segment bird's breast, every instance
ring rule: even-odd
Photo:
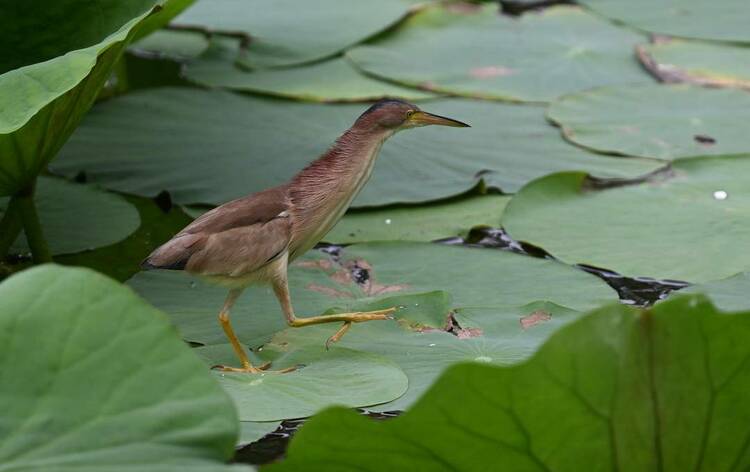
[[[345,213],[354,199],[370,178],[377,155],[382,145],[382,140],[375,143],[364,155],[360,155],[358,159],[352,159],[333,171],[330,178],[321,180],[311,188],[306,189],[305,198],[298,198],[294,203],[293,225],[294,227],[290,253],[291,258],[297,257],[313,247],[330,231]]]

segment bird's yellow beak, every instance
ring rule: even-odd
[[[449,118],[436,115],[422,111],[415,111],[408,119],[409,122],[416,126],[437,125],[456,127],[469,127],[471,126],[460,121]]]

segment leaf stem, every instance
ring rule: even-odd
[[[52,261],[52,257],[41,227],[34,202],[34,192],[35,182],[26,188],[13,197],[17,202],[27,241],[32,253],[33,263],[38,264]]]
[[[10,198],[0,223],[0,261],[5,260],[12,244],[18,237],[22,229],[22,222],[20,218],[20,211],[17,198],[15,196]]]

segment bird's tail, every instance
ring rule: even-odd
[[[195,251],[196,243],[202,239],[199,235],[186,234],[181,236],[176,237],[155,249],[149,256],[142,261],[141,268],[145,270],[159,269],[172,270],[184,270],[190,258]]]

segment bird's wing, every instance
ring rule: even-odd
[[[173,238],[155,250],[144,262],[144,268],[184,269],[190,272],[205,275],[215,275],[238,276],[257,270],[283,253],[289,244],[291,228],[285,187],[277,187],[229,202],[206,213],[185,228]]]

